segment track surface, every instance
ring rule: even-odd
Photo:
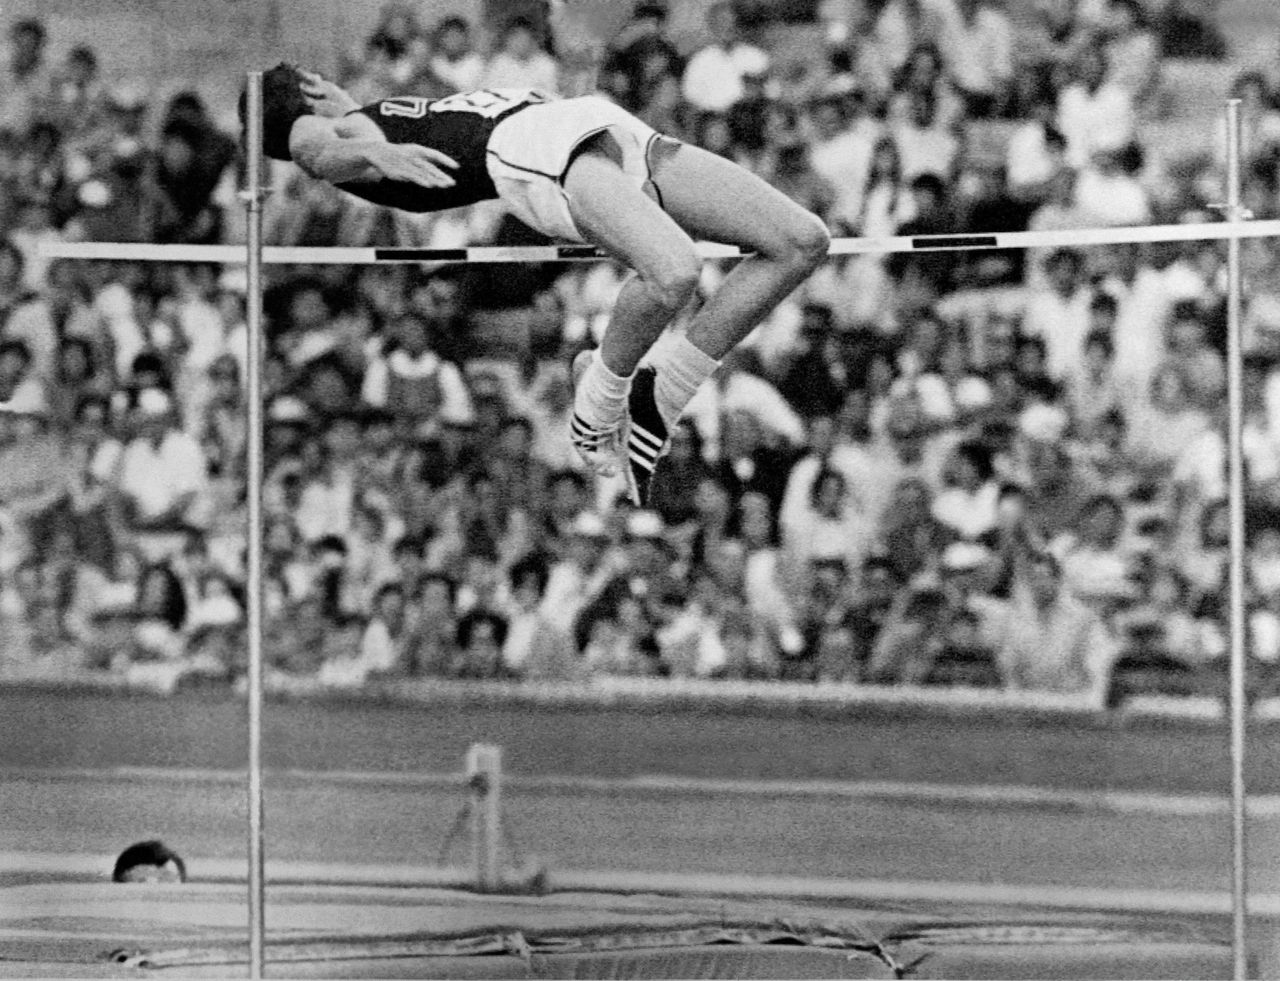
[[[513,843],[521,857],[536,856],[555,868],[985,883],[1216,892],[1229,888],[1229,827],[1224,817],[1124,814],[1066,809],[851,800],[825,797],[737,799],[701,794],[632,790],[615,793],[508,791],[504,811]],[[130,841],[156,833],[189,858],[235,858],[245,855],[245,798],[243,788],[221,782],[143,778],[117,782],[10,777],[4,781],[0,851],[114,853]],[[441,851],[465,798],[451,790],[346,784],[284,778],[267,781],[268,856],[283,860],[409,865],[464,864],[469,860],[464,834],[446,856]],[[1252,888],[1273,892],[1280,883],[1280,819],[1251,820]]]
[[[905,710],[836,717],[721,715],[611,708],[562,710],[490,705],[380,705],[339,703],[268,703],[264,721],[264,755],[268,766],[309,770],[446,772],[458,769],[469,744],[479,741],[500,743],[512,773],[623,777],[655,773],[719,779],[890,781],[1225,794],[1230,790],[1227,727],[1181,722],[1086,725],[1075,722],[929,717]],[[168,697],[54,693],[0,690],[0,766],[69,767],[149,766],[232,769],[245,766],[247,715],[243,701],[217,691]],[[1280,724],[1254,725],[1249,750],[1249,785],[1251,793],[1280,793]]]
[[[1225,792],[1226,734],[1203,726],[1080,727],[882,717],[850,719],[732,717],[619,710],[562,712],[496,707],[275,704],[267,706],[267,860],[366,865],[463,865],[469,860],[464,831],[447,855],[441,850],[465,800],[461,791],[443,786],[346,781],[335,773],[456,774],[470,742],[502,743],[509,774],[618,778],[664,773],[710,780],[880,781],[1142,792],[1160,797]],[[886,801],[819,793],[744,795],[628,787],[617,781],[593,789],[509,787],[504,811],[517,860],[535,858],[556,869],[997,885],[1222,894],[1230,887],[1228,816],[919,799]],[[246,807],[243,786],[201,769],[234,770],[245,760],[243,703],[220,693],[163,698],[0,692],[0,852],[113,855],[132,840],[159,835],[183,853],[197,877],[203,860],[246,860]],[[1280,893],[1280,814],[1273,808],[1250,819],[1251,893]],[[1280,787],[1280,742],[1273,725],[1254,741],[1252,791],[1271,793]],[[114,767],[158,767],[172,770],[103,779]],[[322,771],[312,780],[284,774],[286,768]]]

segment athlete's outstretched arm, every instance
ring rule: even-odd
[[[336,184],[380,180],[406,181],[430,188],[452,188],[456,182],[443,168],[457,169],[457,162],[439,151],[416,144],[395,144],[384,141],[344,135],[341,122],[316,116],[304,116],[295,122],[290,134],[290,152],[294,160],[310,175]]]

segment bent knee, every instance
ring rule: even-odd
[[[814,268],[827,256],[831,240],[831,236],[825,224],[816,216],[809,212],[796,209],[797,213],[788,217],[787,221],[778,223],[767,240],[761,243],[757,251],[773,260],[800,267]]]
[[[817,265],[825,259],[828,254],[831,243],[831,234],[823,221],[811,213],[805,212],[804,216],[791,223],[786,230],[785,239],[785,250],[797,261],[812,267]]]
[[[660,266],[642,273],[652,292],[662,305],[674,311],[683,308],[692,298],[698,286],[701,272],[700,263],[695,253],[691,251],[687,256],[674,257]]]

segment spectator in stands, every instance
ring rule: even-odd
[[[1252,154],[1263,157],[1280,149],[1280,111],[1266,77],[1261,71],[1249,70],[1237,75],[1231,84],[1230,97],[1242,100],[1241,112],[1243,129],[1250,134],[1249,141]]]
[[[415,83],[422,69],[427,47],[415,10],[410,4],[393,0],[381,8],[377,24],[358,51],[345,58],[340,72],[344,85],[357,101],[363,104],[415,89]]]
[[[952,610],[945,594],[939,589],[903,590],[886,617],[866,665],[867,679],[876,684],[920,684],[924,682],[941,652]]]
[[[407,674],[409,658],[416,642],[406,607],[406,600],[403,585],[394,582],[382,585],[377,591],[372,604],[370,617],[361,636],[358,653],[328,660],[319,669],[318,678],[322,684],[338,686],[358,686],[376,678]]]
[[[1226,391],[1226,365],[1222,353],[1209,343],[1205,314],[1194,300],[1181,301],[1173,308],[1168,333],[1168,347],[1164,366],[1180,373],[1185,392],[1194,406],[1208,410],[1219,404]]]
[[[859,195],[866,183],[881,126],[868,110],[866,94],[862,91],[829,85],[813,96],[807,105],[806,124],[809,131],[809,161],[814,171],[829,183],[836,195],[831,211],[831,216],[854,221],[860,209]]]
[[[1049,375],[1057,381],[1065,381],[1080,365],[1083,359],[1085,341],[1090,325],[1090,306],[1093,296],[1086,282],[1084,256],[1077,249],[1061,248],[1050,253],[1044,265],[1048,288],[1030,292],[1023,322],[1026,335],[1042,339],[1047,349],[1047,364]]]
[[[964,101],[947,72],[938,45],[920,41],[912,50],[908,59],[894,78],[893,93],[888,103],[887,116],[891,129],[909,123],[913,115],[913,107],[918,97],[925,97],[933,101],[935,117],[943,128],[955,128],[965,116]]]
[[[77,407],[83,399],[92,397],[109,398],[114,382],[111,373],[98,363],[94,346],[82,336],[68,335],[63,338],[59,346],[53,383],[49,392],[50,411],[57,425],[69,427],[73,421]]]
[[[533,22],[525,17],[519,16],[510,20],[500,33],[497,49],[488,60],[482,78],[484,88],[532,88],[554,95],[559,90],[558,69],[553,58],[542,49],[538,32]]]
[[[1082,168],[1091,163],[1096,154],[1119,151],[1132,144],[1136,135],[1136,121],[1133,94],[1108,78],[1108,57],[1104,49],[1094,46],[1082,46],[1076,54],[1072,81],[1059,91],[1057,125],[1066,138],[1068,163],[1075,168]]]
[[[432,46],[428,66],[432,75],[448,89],[444,94],[479,89],[485,67],[484,60],[475,49],[470,23],[464,17],[449,16],[442,19],[436,26],[432,36]]]
[[[999,489],[990,449],[979,441],[966,441],[957,447],[948,467],[946,489],[935,498],[932,505],[932,515],[950,535],[956,538],[972,541],[980,540],[994,531],[998,521],[997,512]]]
[[[941,50],[946,52],[947,70],[963,97],[966,115],[971,118],[989,118],[1003,113],[1012,99],[1011,84],[1014,72],[1012,27],[998,0],[956,0],[955,7],[957,16],[953,19]]]
[[[189,90],[174,95],[167,106],[161,126],[157,181],[159,217],[156,232],[159,241],[215,242],[220,240],[222,214],[214,194],[237,153],[235,141],[217,129],[199,95]]]
[[[452,677],[468,680],[482,680],[503,679],[509,677],[501,654],[508,630],[508,623],[501,615],[485,610],[478,609],[465,614],[458,622],[456,634],[457,652],[451,672]]]
[[[143,568],[138,579],[135,622],[131,634],[132,647],[124,652],[122,668],[130,661],[177,661],[186,654],[186,636],[184,632],[188,622],[188,604],[183,584],[172,566],[166,562]]]
[[[663,74],[674,73],[678,79],[684,62],[679,52],[666,33],[668,13],[666,2],[637,2],[633,8],[630,20],[611,42],[601,67],[601,75],[607,87],[623,106],[633,111],[644,105],[643,90],[656,70]]]
[[[428,572],[419,579],[411,592],[411,605],[416,612],[415,641],[409,656],[408,672],[414,678],[439,678],[448,677],[453,668],[457,621],[455,604],[457,587],[455,581],[441,572]]]
[[[580,675],[581,667],[569,632],[548,616],[543,605],[550,572],[545,557],[536,553],[525,557],[513,565],[509,573],[511,597],[511,612],[502,650],[502,658],[506,671],[516,678],[539,680],[573,680]]]
[[[1114,345],[1109,331],[1092,329],[1085,339],[1082,362],[1065,377],[1068,402],[1075,432],[1083,439],[1091,439],[1096,435],[1103,420],[1111,413],[1121,411],[1125,400],[1125,394],[1116,377],[1114,361]],[[1093,301],[1110,302],[1110,297],[1099,295]]]
[[[977,597],[971,600],[983,623],[984,638],[995,650],[1005,688],[1077,694],[1096,707],[1102,706],[1115,649],[1097,615],[1071,596],[1063,581],[1059,562],[1046,552],[1030,556],[1017,577],[1009,601],[995,601]]]
[[[160,389],[148,388],[139,392],[132,410],[132,419],[137,435],[125,446],[118,484],[128,528],[160,551],[159,556],[176,551],[187,529],[203,524],[207,483],[207,464],[197,440],[178,426],[172,397]]]
[[[1147,8],[1141,0],[1108,0],[1105,30],[1105,47],[1108,65],[1108,82],[1128,91],[1138,108],[1149,106],[1156,94],[1160,78],[1158,40],[1150,24]]]
[[[7,524],[0,547],[10,551],[14,566],[25,556],[28,543],[38,543],[53,532],[65,516],[63,508],[74,473],[75,462],[63,434],[51,426],[43,410],[0,410],[0,513]]]
[[[873,528],[863,502],[852,495],[847,481],[842,473],[828,467],[815,474],[805,507],[798,509],[782,529],[783,546],[787,553],[789,563],[796,568],[807,568],[812,561],[823,559],[842,559],[847,568],[858,569],[872,545]]]
[[[1036,207],[1044,204],[1051,198],[1055,176],[1065,167],[1066,140],[1057,125],[1057,95],[1047,81],[1026,93],[1020,122],[1009,138],[1005,156],[1009,190],[1014,199]]]
[[[1209,420],[1204,411],[1192,403],[1181,371],[1173,365],[1166,365],[1157,371],[1144,398],[1135,399],[1128,417],[1130,449],[1140,464],[1167,478],[1183,449],[1195,441],[1209,426]]]
[[[1145,260],[1138,246],[1115,246],[1104,254],[1111,266],[1110,270],[1101,270],[1101,290],[1117,298],[1117,308],[1113,337],[1116,347],[1116,361],[1122,379],[1133,391],[1145,392],[1157,369],[1164,359],[1168,318],[1174,301],[1168,277]]]
[[[730,409],[723,413],[721,419],[720,463],[715,472],[716,479],[728,492],[731,504],[734,508],[743,494],[754,491],[764,494],[776,508],[782,499],[786,484],[788,471],[795,456],[788,445],[779,446],[769,440],[754,414],[738,409]]]
[[[697,110],[705,112],[726,112],[746,95],[744,81],[748,76],[761,77],[769,71],[770,63],[767,53],[743,39],[734,5],[720,0],[707,10],[707,26],[713,42],[693,53],[683,73],[682,88],[685,101]]]
[[[43,22],[35,18],[23,18],[13,22],[9,29],[9,55],[0,80],[0,130],[24,134],[47,110],[52,84],[51,70],[46,60],[45,52],[47,35]]]
[[[398,418],[424,423],[437,414],[442,423],[465,424],[474,420],[474,410],[466,383],[456,365],[442,359],[433,346],[433,325],[416,312],[405,312],[394,325],[394,348],[371,361],[365,373],[361,395],[365,404],[385,409]]]
[[[106,88],[101,79],[97,55],[89,45],[76,45],[67,55],[64,63],[52,81],[48,115],[61,131],[70,146],[78,151],[86,144],[91,134],[102,125],[101,117],[106,110]]]
[[[29,347],[22,340],[7,340],[0,343],[0,411],[26,414],[47,412],[49,407],[49,401],[44,383],[33,371],[33,360]]]
[[[956,12],[949,2],[931,2],[927,0],[888,0],[874,4],[879,8],[874,28],[877,45],[890,71],[896,74],[906,65],[918,45],[924,44],[938,47],[945,43],[948,15]]]
[[[1127,516],[1120,500],[1100,494],[1087,502],[1078,520],[1076,531],[1054,545],[1061,556],[1063,580],[1072,595],[1090,605],[1105,617],[1135,597],[1134,574],[1136,570],[1132,557],[1124,546],[1123,535]]]
[[[1136,143],[1112,152],[1098,152],[1093,158],[1092,163],[1080,172],[1075,189],[1077,209],[1091,226],[1123,225],[1138,225],[1150,222],[1152,210],[1149,194],[1140,179],[1144,159],[1142,150]]]

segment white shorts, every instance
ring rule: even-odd
[[[531,105],[497,124],[488,143],[487,168],[503,203],[525,224],[559,241],[584,242],[570,214],[569,200],[561,181],[574,151],[586,140],[607,130],[622,148],[624,172],[642,187],[649,178],[648,156],[651,144],[659,135],[653,128],[603,97],[589,96]]]

